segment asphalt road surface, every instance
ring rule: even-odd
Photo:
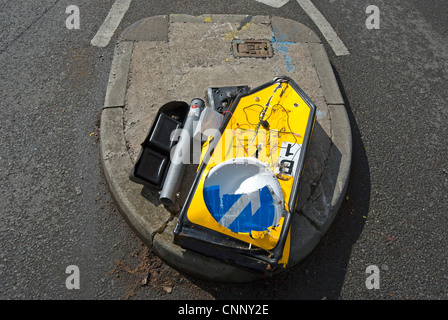
[[[164,264],[145,247],[129,228],[113,204],[103,176],[99,159],[99,117],[103,103],[114,49],[119,33],[132,23],[149,16],[176,13],[192,14],[219,13],[279,16],[303,22],[324,39],[317,24],[296,0],[261,2],[253,0],[205,1],[194,0],[158,1],[133,0],[106,47],[98,47],[90,44],[116,1],[57,0],[13,1],[1,0],[0,9],[0,220],[0,299],[364,299],[448,299],[447,211],[448,207],[448,91],[446,86],[448,65],[448,5],[442,0],[408,1],[380,1],[312,0],[351,54],[337,56],[329,42],[324,42],[344,94],[353,133],[353,159],[349,187],[342,207],[327,235],[307,259],[289,271],[273,279],[240,285],[203,282],[181,274]],[[66,7],[78,6],[80,17],[80,29],[68,29]],[[368,29],[366,7],[376,5],[379,10],[379,29]],[[375,265],[379,274],[379,288],[368,289],[366,268]],[[79,269],[79,288],[67,289],[76,282],[66,270],[73,264]]]

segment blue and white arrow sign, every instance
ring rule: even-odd
[[[237,194],[221,194],[219,185],[204,187],[204,201],[212,216],[218,223],[236,233],[249,233],[252,231],[266,231],[270,227],[278,223],[279,218],[277,214],[273,196],[268,186],[262,188],[249,193]]]

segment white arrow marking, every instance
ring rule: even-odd
[[[349,51],[328,22],[318,9],[314,5],[310,0],[297,0],[297,1],[304,11],[307,13],[317,26],[337,56],[349,55]],[[279,8],[289,2],[289,0],[254,0],[260,2],[273,7]]]
[[[222,217],[219,222],[224,227],[228,228],[241,213],[246,206],[250,204],[251,205],[252,217],[261,206],[260,199],[260,191],[256,189],[256,191],[242,195],[227,212]]]
[[[132,0],[116,0],[113,5],[108,14],[105,20],[91,42],[93,46],[103,47],[107,46],[116,29],[120,23],[124,15],[127,11],[129,7]]]
[[[303,9],[310,17],[318,27],[325,38],[337,56],[346,55],[350,54],[348,50],[343,43],[334,30],[325,18],[321,13],[314,5],[310,0],[297,0],[297,1]]]

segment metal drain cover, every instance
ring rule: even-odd
[[[234,40],[232,43],[232,48],[234,57],[247,57],[262,58],[266,58],[273,57],[273,51],[271,43],[269,40]]]

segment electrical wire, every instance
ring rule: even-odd
[[[230,113],[232,121],[231,123],[232,131],[238,142],[246,154],[248,154],[248,149],[255,139],[258,134],[259,128],[263,121],[265,121],[269,124],[268,120],[279,110],[282,109],[285,115],[283,117],[277,118],[277,124],[286,116],[286,123],[288,131],[283,131],[287,128],[283,127],[282,129],[278,130],[267,128],[268,131],[278,132],[278,137],[284,134],[291,134],[294,139],[294,144],[297,144],[297,137],[301,137],[301,135],[294,132],[293,131],[290,124],[290,112],[282,104],[278,103],[270,107],[269,105],[275,93],[282,86],[281,82],[274,90],[272,95],[265,106],[255,103],[245,107],[242,110],[245,116],[247,123],[239,124],[237,122],[237,127],[233,128],[234,123],[233,120],[233,114],[229,111],[224,111],[221,115],[220,123],[221,125],[224,113]],[[239,134],[235,131],[239,129],[243,132],[250,129],[251,126],[257,126],[252,140],[247,146],[238,138]],[[249,120],[248,110],[258,113],[258,122],[253,122]],[[278,162],[278,159],[275,164],[272,157],[274,148],[279,148],[278,144],[271,148],[270,152],[271,166],[276,167]],[[283,96],[289,84],[287,83],[280,94],[280,98]],[[277,175],[279,179],[286,179],[279,173]],[[257,148],[254,155],[257,156],[259,149]],[[240,128],[243,126],[247,126],[250,128],[244,129]],[[253,110],[254,106],[260,109],[258,110]],[[295,152],[294,157],[295,157],[300,148]],[[266,143],[270,145],[270,133],[269,136],[269,142]]]

